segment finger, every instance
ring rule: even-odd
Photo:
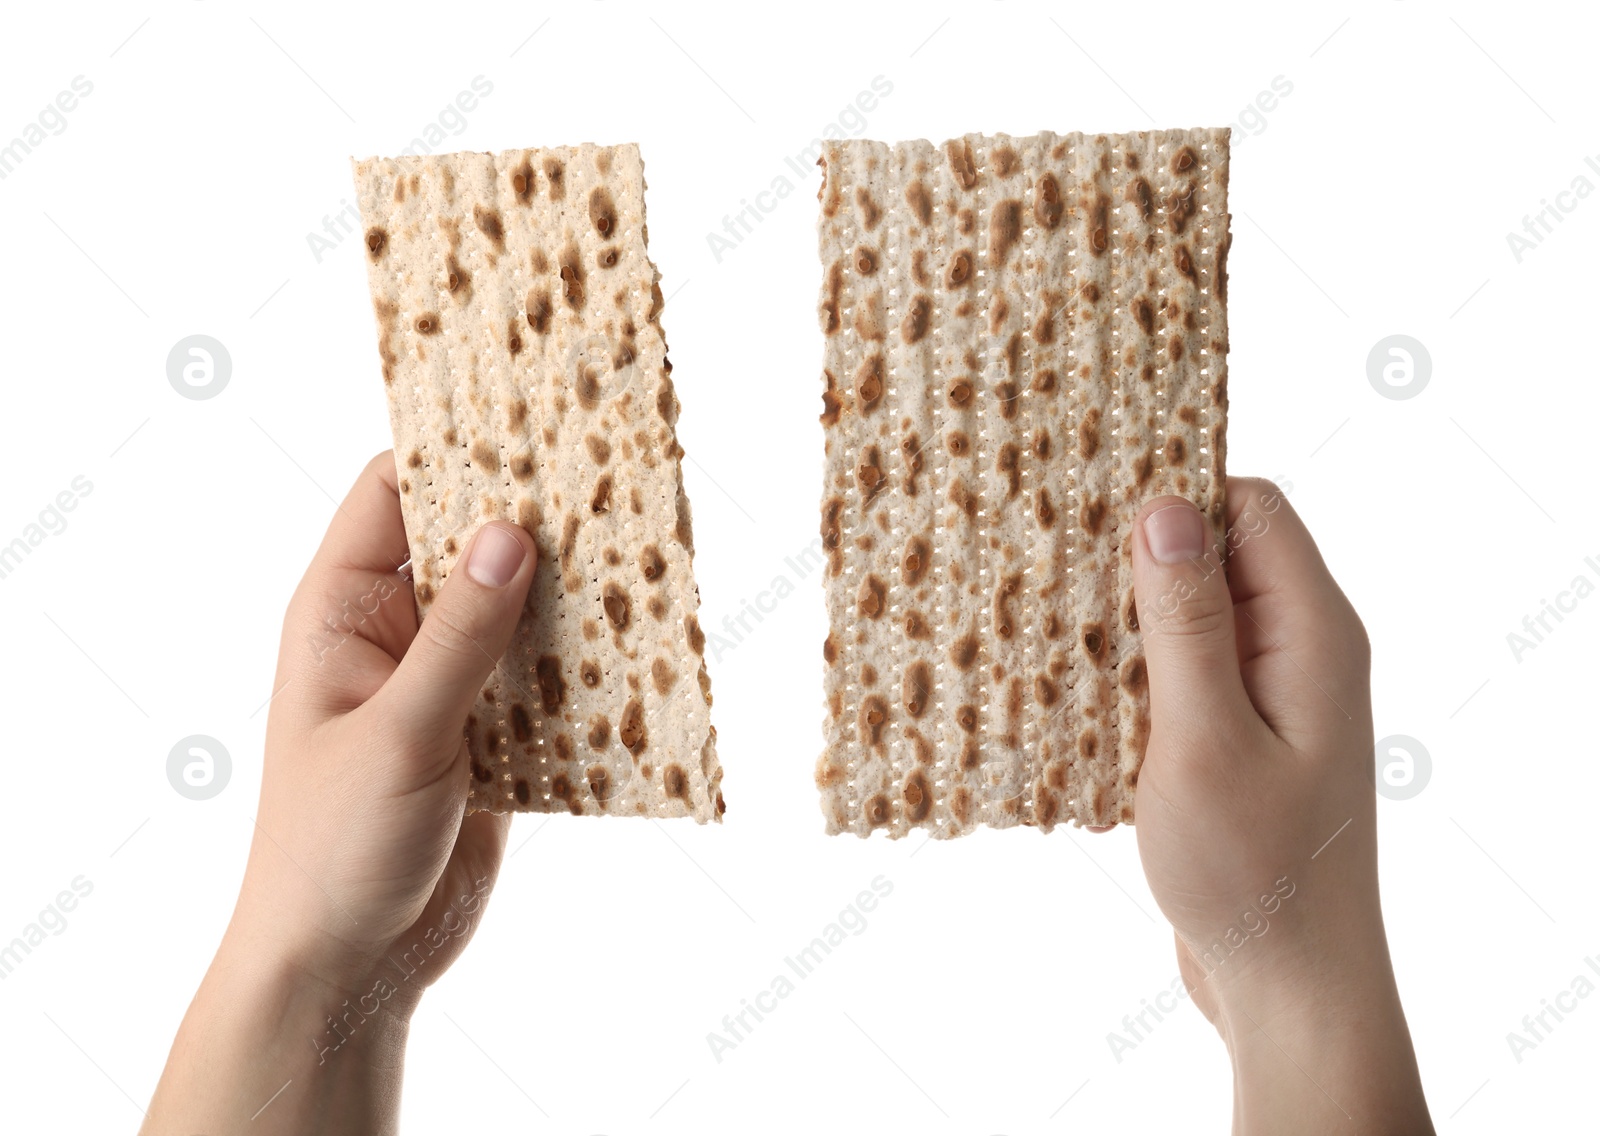
[[[429,956],[427,969],[417,971],[409,995],[414,999],[456,961],[470,942],[482,918],[502,860],[510,826],[510,815],[479,812],[466,815],[460,825],[454,846],[422,911],[402,942],[411,944],[426,934],[437,940],[444,937],[443,946]]]
[[[1260,715],[1280,737],[1292,742],[1319,735],[1331,727],[1363,725],[1355,716],[1366,703],[1370,648],[1358,616],[1332,576],[1305,524],[1272,483],[1255,479],[1230,479],[1229,576],[1236,605],[1239,651],[1246,688]]]
[[[474,896],[485,902],[496,879],[504,855],[512,820],[511,815],[477,811],[464,815],[448,860],[420,918],[423,924],[437,923],[447,907],[478,907],[463,897]]]
[[[461,747],[464,722],[484,684],[509,644],[531,583],[537,555],[531,536],[521,528],[498,520],[480,528],[453,569],[393,675],[363,710],[370,708],[373,722],[394,736],[394,747],[406,758],[423,767],[453,763]]]
[[[1236,722],[1251,711],[1240,675],[1234,628],[1234,613],[1219,549],[1213,546],[1212,529],[1196,506],[1181,497],[1163,496],[1145,504],[1133,528],[1133,573],[1138,614],[1150,684],[1152,728],[1157,733],[1183,732],[1195,722],[1228,715]]]
[[[1228,478],[1228,579],[1235,604],[1288,592],[1316,602],[1339,590],[1306,526],[1276,484],[1260,478]]]
[[[354,569],[368,574],[393,572],[399,569],[409,557],[407,540],[400,508],[398,482],[393,451],[386,451],[371,459],[337,510],[328,530],[313,560],[308,574]]]
[[[285,613],[279,671],[273,691],[296,685],[295,701],[311,720],[320,720],[362,704],[388,676],[400,654],[415,635],[417,624],[409,579],[398,568],[405,562],[407,546],[392,454],[386,451],[369,462],[336,512]],[[294,682],[315,675],[315,682]]]
[[[1175,942],[1181,978],[1194,1004],[1208,1020],[1215,1024],[1220,1007],[1214,986],[1208,981],[1210,976],[1195,958],[1193,953],[1181,936],[1174,932]]]
[[[400,569],[406,559],[406,539],[392,452],[387,451],[370,460],[340,505],[286,610],[275,691],[299,678],[317,677],[314,683],[299,683],[304,709],[319,720],[359,706],[379,688],[416,634],[416,607],[411,599],[411,582]]]

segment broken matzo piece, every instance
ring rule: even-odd
[[[1149,728],[1148,688],[1132,587],[1130,526],[1143,501],[1166,492],[1190,497],[1222,534],[1225,504],[1227,170],[1229,131],[1200,129],[1113,135],[968,136],[942,144],[835,141],[823,146],[820,237],[823,283],[825,476],[821,533],[828,554],[825,747],[816,770],[828,832],[960,835],[978,826],[1128,823]]]
[[[692,565],[693,541],[674,428],[679,410],[658,318],[663,300],[646,247],[643,167],[636,145],[367,159],[354,165],[419,614],[425,613],[475,529],[493,518],[520,524],[535,537],[540,559],[522,620],[466,724],[471,767],[470,809],[721,819],[723,805]]]

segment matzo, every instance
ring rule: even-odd
[[[1227,129],[1113,135],[968,136],[944,144],[841,141],[824,144],[820,236],[823,282],[825,478],[821,534],[828,554],[825,743],[816,771],[828,832],[959,835],[978,827],[1131,822],[1136,780],[1149,730],[1148,690],[1133,594],[1128,530],[1142,501],[1167,492],[1187,496],[1206,512],[1220,540],[1225,516]]]
[[[418,609],[424,615],[473,531],[490,519],[523,525],[536,540],[540,559],[522,620],[466,724],[472,769],[469,808],[720,819],[723,805],[692,565],[693,541],[674,428],[679,410],[658,318],[663,300],[647,251],[642,163],[636,146],[579,147],[364,160],[354,165]]]

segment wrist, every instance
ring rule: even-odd
[[[1375,881],[1370,889],[1352,885],[1352,880],[1306,871],[1293,878],[1282,876],[1258,899],[1242,905],[1241,913],[1226,925],[1198,935],[1192,928],[1179,932],[1193,964],[1186,975],[1192,985],[1203,983],[1223,1014],[1245,1017],[1302,1015],[1335,993],[1348,995],[1392,985],[1392,973]]]
[[[218,952],[218,959],[244,965],[259,974],[264,981],[290,982],[316,994],[331,1010],[349,999],[353,1005],[376,985],[379,977],[388,973],[391,985],[401,985],[387,956],[390,943],[370,943],[338,931],[361,931],[351,917],[304,900],[291,889],[255,885],[248,874]],[[400,990],[400,998],[383,997],[387,1013],[410,1018],[421,990]],[[328,920],[336,917],[348,926],[330,928]]]
[[[1408,1134],[1432,1132],[1408,1029],[1380,921],[1376,925],[1308,936],[1233,971],[1216,985],[1216,1024],[1227,1046],[1235,1073],[1235,1133],[1348,1131],[1353,1121],[1362,1132]]]
[[[212,970],[228,977],[224,981],[243,983],[296,1009],[299,1020],[318,1024],[317,1037],[327,1030],[327,1044],[340,1049],[342,1039],[361,1033],[365,1042],[375,1043],[392,1034],[403,1040],[422,990],[402,980],[380,951],[359,949],[337,940],[293,941],[236,915],[219,947]]]
[[[306,971],[287,953],[230,928],[189,1009],[175,1041],[168,1067],[150,1106],[147,1134],[250,1129],[258,1133],[393,1132],[412,1004],[393,999],[375,1003]]]
[[[1433,1131],[1404,1014],[1391,990],[1359,990],[1315,1001],[1299,1011],[1270,1016],[1238,1003],[1219,1015],[1218,1026],[1226,1040],[1234,1073],[1234,1136],[1294,1131],[1306,1135],[1355,1131],[1380,1136],[1422,1136]]]

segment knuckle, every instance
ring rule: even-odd
[[[475,658],[486,653],[481,645],[474,617],[469,605],[439,603],[432,607],[418,634],[425,638],[430,648],[444,655],[465,658]]]
[[[1268,479],[1256,476],[1240,477],[1237,483],[1247,496],[1258,499],[1270,493],[1275,493],[1279,492],[1277,484]]]
[[[1295,624],[1304,636],[1317,643],[1326,654],[1344,669],[1359,669],[1365,674],[1370,668],[1372,652],[1370,637],[1362,620],[1349,599],[1339,591],[1322,608],[1304,610],[1296,614]]]
[[[383,771],[387,783],[392,784],[400,770],[410,769],[437,757],[435,742],[428,729],[418,727],[416,720],[386,715],[386,719],[371,725],[354,744],[361,756],[363,768]]]
[[[1358,614],[1350,607],[1347,617],[1340,621],[1340,641],[1349,660],[1364,671],[1370,670],[1372,653],[1370,636]]]
[[[1194,594],[1158,607],[1153,618],[1146,621],[1146,633],[1176,639],[1200,639],[1216,637],[1228,629],[1232,615],[1231,599],[1214,588],[1200,589]]]
[[[313,598],[302,585],[284,608],[280,622],[280,643],[285,650],[291,650],[299,666],[320,664],[330,652],[343,642],[333,629],[323,623]]]
[[[1287,503],[1284,489],[1274,481],[1260,477],[1244,477],[1230,480],[1231,513],[1242,514],[1251,511],[1263,514],[1275,513]]]

